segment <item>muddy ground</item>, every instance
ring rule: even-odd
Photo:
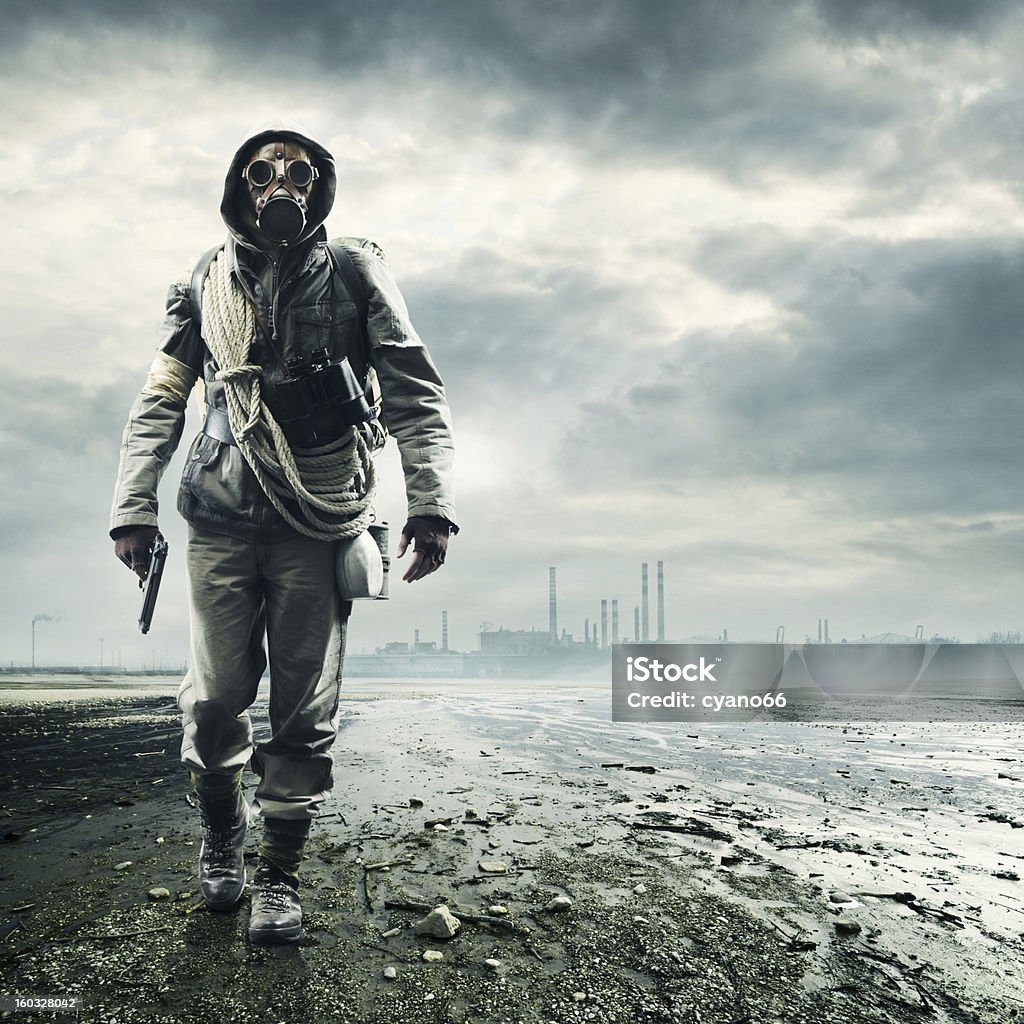
[[[978,725],[961,745],[941,744],[925,725],[904,737],[796,726],[781,734],[655,732],[612,726],[594,691],[432,695],[348,690],[336,755],[336,790],[314,832],[303,873],[304,939],[293,948],[256,948],[247,943],[248,894],[227,914],[205,911],[196,891],[197,815],[177,758],[178,718],[172,694],[39,700],[13,693],[0,706],[0,994],[24,996],[81,995],[80,1021],[285,1022],[685,1022],[689,1024],[769,1024],[773,1022],[949,1022],[1011,1024],[1024,1020],[1024,762],[1015,758],[1012,737]],[[409,926],[440,903],[463,918],[454,939],[424,939]],[[568,911],[543,909],[560,894],[573,900]],[[251,879],[259,823],[247,841]],[[490,860],[505,865],[503,875],[481,869]]]

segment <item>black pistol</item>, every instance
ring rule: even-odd
[[[162,534],[157,533],[152,543],[150,551],[150,562],[145,584],[140,580],[140,588],[145,587],[145,591],[142,609],[139,620],[139,626],[142,634],[147,634],[150,628],[155,608],[162,576],[168,552],[168,545]]]

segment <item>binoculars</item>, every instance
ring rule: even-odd
[[[346,357],[333,360],[327,347],[315,350],[309,357],[293,356],[286,364],[287,378],[275,387],[273,413],[291,446],[309,447],[325,444],[338,438],[349,428],[371,420],[375,416],[364,387],[357,379]]]

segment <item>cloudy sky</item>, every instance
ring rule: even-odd
[[[669,638],[720,634],[737,639],[804,638],[828,615],[833,639],[916,629],[963,638],[1021,627],[1024,244],[1024,3],[887,0],[758,3],[494,0],[197,4],[3,0],[2,85],[5,106],[7,187],[1,192],[5,399],[0,405],[3,444],[1,662],[27,663],[36,616],[39,663],[82,662],[117,656],[127,665],[183,658],[187,631],[182,568],[184,529],[173,507],[180,457],[162,484],[162,524],[173,552],[153,634],[137,635],[138,593],[106,535],[123,420],[151,359],[168,283],[224,234],[217,207],[227,161],[253,124],[277,115],[298,119],[337,156],[340,188],[329,230],[374,238],[387,252],[417,325],[445,378],[456,425],[459,534],[443,572],[411,586],[395,582],[392,602],[356,608],[354,651],[413,634],[440,641],[440,609],[448,608],[452,647],[473,648],[480,624],[547,628],[547,566],[559,567],[560,625],[578,636],[603,597],[620,599],[628,634],[643,561],[665,560]],[[394,444],[381,460],[380,512],[400,529],[406,509]]]

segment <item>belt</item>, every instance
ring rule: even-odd
[[[228,445],[237,446],[237,442],[232,434],[228,417],[226,413],[212,406],[208,406],[204,423],[202,428],[202,432]]]

